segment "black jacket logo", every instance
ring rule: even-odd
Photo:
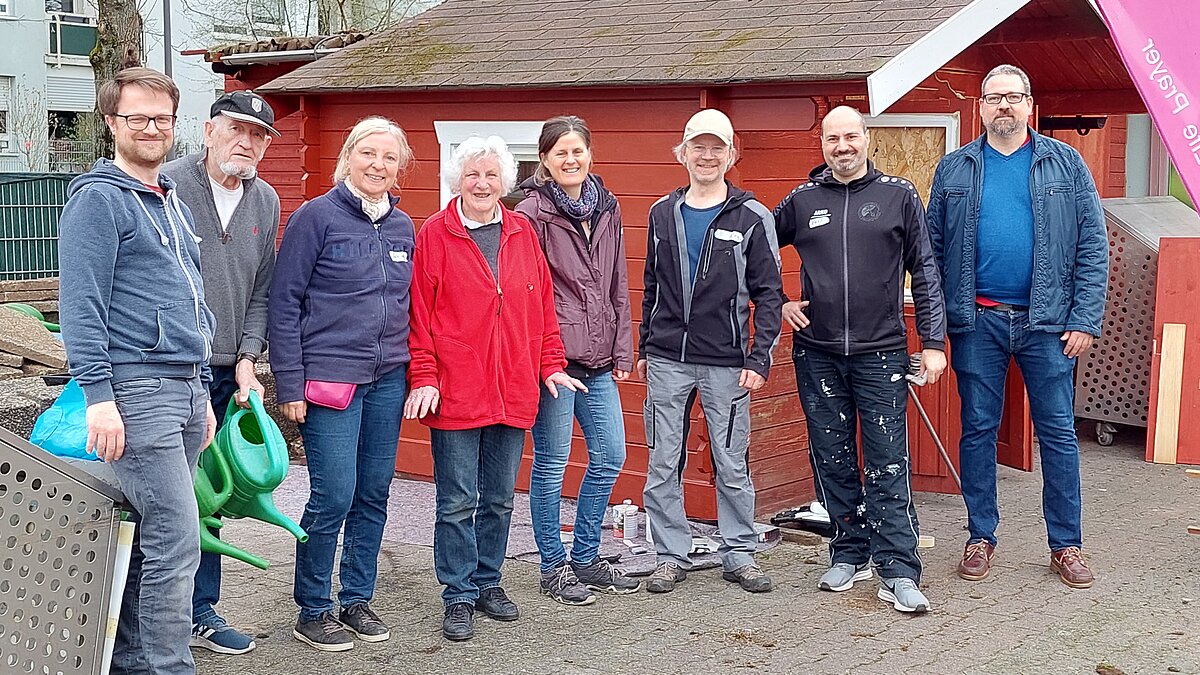
[[[879,218],[881,214],[881,208],[879,204],[872,201],[873,202],[868,202],[861,207],[859,214],[861,220],[865,222],[872,222]]]

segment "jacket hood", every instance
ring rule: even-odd
[[[116,166],[113,161],[106,158],[100,158],[95,163],[90,171],[79,176],[72,180],[68,187],[68,198],[72,196],[85,186],[101,183],[106,183],[122,189],[153,194],[154,191]],[[173,191],[177,184],[169,177],[160,173],[158,179],[159,186],[165,191]]]
[[[831,168],[826,163],[822,163],[810,171],[809,178],[812,182],[823,185],[838,186],[845,185],[834,176]],[[867,165],[867,171],[865,175],[850,182],[849,186],[852,191],[857,191],[877,180],[883,175],[869,159]]]
[[[725,207],[721,212],[740,205],[755,198],[754,193],[742,189],[725,180],[727,191],[727,197]],[[671,192],[669,202],[673,205],[684,198],[690,186],[682,186]]]
[[[539,202],[540,206],[548,210],[557,211],[549,181],[539,185],[534,175],[530,177],[520,183],[518,187],[524,191],[527,198],[537,196],[543,197]],[[599,191],[599,196],[596,210],[601,213],[610,209],[616,204],[616,198],[605,186],[600,176],[590,172],[587,179],[593,181]]]

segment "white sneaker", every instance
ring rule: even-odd
[[[886,603],[890,603],[897,611],[909,613],[924,613],[930,611],[930,604],[928,600],[920,590],[914,580],[903,577],[899,578],[883,578],[877,596]]]
[[[871,579],[873,575],[869,561],[861,566],[856,566],[849,563],[835,563],[821,578],[818,585],[820,590],[838,592],[849,590],[857,582]]]

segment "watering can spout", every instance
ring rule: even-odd
[[[252,518],[281,527],[287,530],[301,542],[307,542],[308,536],[304,530],[294,521],[279,511],[273,502],[269,493],[260,493],[245,501],[236,497],[227,502],[222,511],[223,515],[235,518]]]
[[[269,567],[268,561],[221,540],[210,532],[210,527],[220,528],[221,522],[214,517],[201,518],[200,537],[200,548],[204,552],[228,556],[240,560],[257,568],[265,570]]]

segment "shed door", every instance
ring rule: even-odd
[[[914,182],[924,204],[928,201],[937,164],[947,151],[957,148],[958,132],[957,117],[940,115],[884,115],[868,119],[871,137],[867,154],[880,171],[904,177]],[[1023,380],[1013,362],[1007,382],[1004,411],[997,442],[998,463],[1025,471],[1032,471],[1032,430]],[[956,492],[957,488],[921,419],[914,411],[910,411],[908,423],[915,489],[942,492]],[[952,372],[941,382],[918,392],[935,429],[957,469],[959,440],[961,432],[960,404]],[[911,308],[906,311],[911,350],[920,349],[913,331]]]

